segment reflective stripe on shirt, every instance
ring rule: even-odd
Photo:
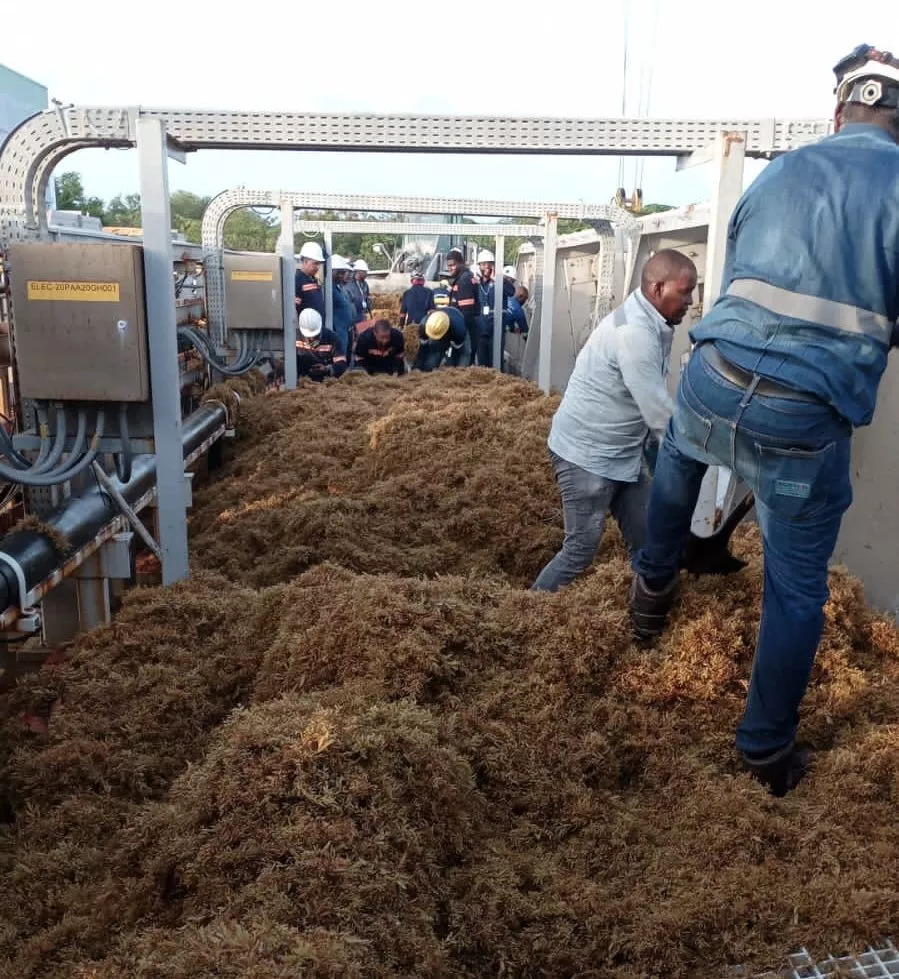
[[[818,297],[793,292],[756,279],[736,279],[728,286],[726,294],[750,301],[778,315],[805,321],[845,332],[864,335],[889,346],[893,325],[886,316],[854,306]]]

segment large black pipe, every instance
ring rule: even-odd
[[[43,521],[66,538],[72,550],[76,551],[92,540],[102,528],[121,513],[116,504],[99,486],[94,486],[81,495],[71,497]],[[0,539],[0,551],[21,566],[29,590],[40,583],[58,567],[61,558],[46,535],[31,530],[13,532]],[[227,420],[223,405],[210,403],[201,407],[184,420],[182,426],[183,453],[186,458]],[[155,456],[146,455],[136,458],[132,468],[132,478],[123,485],[112,474],[111,479],[131,506],[153,487],[155,480]],[[13,605],[21,607],[17,575],[8,562],[0,559],[0,611]]]

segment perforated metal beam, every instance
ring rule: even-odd
[[[460,228],[470,232],[472,236],[479,237],[502,235],[525,237],[543,236],[544,231],[543,226],[536,224],[479,224],[464,225],[435,222],[410,223],[390,221],[316,220],[304,220],[298,217],[295,221],[295,230],[309,234],[323,233],[329,231],[334,234],[403,234],[432,236],[447,234],[453,231],[458,234]]]
[[[256,190],[237,188],[221,192],[211,201],[204,213],[201,236],[206,272],[207,311],[211,334],[221,344],[225,339],[225,307],[223,269],[224,222],[236,210],[247,207],[261,207],[352,211],[366,213],[442,214],[476,216],[530,216],[542,218],[551,213],[591,221],[602,239],[600,279],[597,296],[597,310],[607,311],[612,301],[615,241],[613,225],[621,228],[636,241],[641,224],[628,212],[612,204],[565,203],[462,198],[408,197],[381,195],[330,194]],[[304,232],[428,234],[458,233],[460,226],[431,223],[312,221],[298,221],[296,229]],[[513,235],[531,238],[542,237],[543,226],[479,224],[465,227],[478,235]]]
[[[72,106],[49,109],[25,121],[9,136],[0,153],[0,243],[23,238],[43,231],[45,219],[39,191],[49,178],[51,153],[56,164],[68,153],[87,146],[117,147],[134,145],[137,116],[160,118],[170,136],[185,150],[242,148],[449,153],[516,153],[622,155],[687,155],[709,144],[719,132],[743,133],[748,157],[769,157],[823,137],[830,131],[830,120],[685,120],[533,118],[460,116],[400,116],[243,112]]]

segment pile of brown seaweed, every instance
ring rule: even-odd
[[[544,444],[554,404],[525,382],[475,369],[399,379],[354,377],[241,401],[241,436],[223,470],[195,495],[193,579],[170,589],[135,589],[112,625],[81,638],[64,666],[29,677],[3,701],[0,784],[15,818],[4,831],[0,899],[0,976],[65,979],[458,976],[584,977],[721,976],[731,964],[775,967],[800,944],[818,953],[854,949],[891,933],[899,915],[899,831],[891,815],[899,790],[899,633],[866,608],[857,583],[835,572],[824,640],[804,708],[803,731],[822,748],[813,775],[785,800],[774,800],[740,771],[731,747],[747,684],[761,592],[760,548],[751,529],[736,545],[750,566],[735,579],[687,581],[669,635],[649,652],[631,644],[624,614],[629,572],[614,528],[591,574],[559,595],[531,594],[525,588],[559,543],[561,516]],[[54,702],[48,734],[26,732],[20,712]]]

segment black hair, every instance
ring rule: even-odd
[[[696,274],[696,267],[690,258],[675,249],[664,249],[659,251],[648,260],[643,269],[641,283],[644,292],[655,282],[663,282],[678,278],[685,272]]]
[[[842,103],[842,120],[847,123],[866,123],[876,125],[885,130],[899,143],[899,109],[881,106],[870,106],[857,102]]]

